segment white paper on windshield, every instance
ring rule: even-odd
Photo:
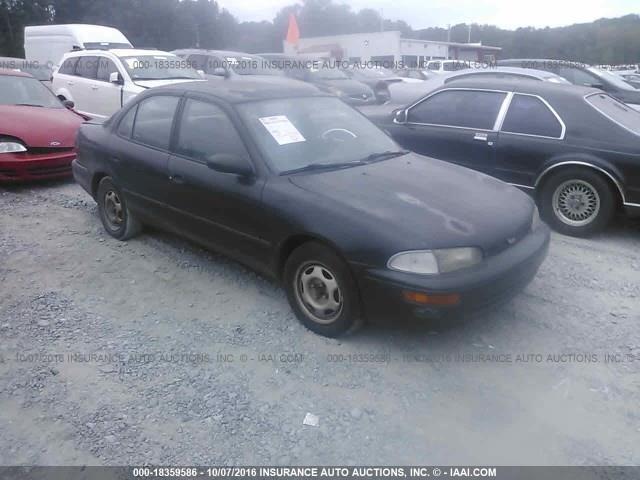
[[[307,140],[302,135],[286,116],[282,115],[266,117],[259,118],[260,121],[279,145],[284,145],[301,142],[305,142]]]

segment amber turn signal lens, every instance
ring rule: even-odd
[[[423,305],[448,306],[456,305],[460,303],[460,294],[455,293],[453,294],[429,294],[421,292],[405,291],[402,293],[404,298],[407,302]]]

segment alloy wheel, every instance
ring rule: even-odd
[[[567,225],[575,227],[585,226],[592,222],[597,216],[600,210],[601,202],[600,197],[596,189],[589,183],[583,180],[572,179],[564,182],[557,187],[553,195],[553,207],[558,219]]]

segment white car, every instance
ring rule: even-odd
[[[426,66],[426,70],[431,73],[441,74],[442,73],[448,73],[460,70],[471,68],[470,62],[463,61],[459,60],[432,60],[427,62]]]
[[[149,88],[188,81],[203,81],[202,76],[182,59],[170,53],[154,50],[123,49],[111,50],[85,50],[65,53],[60,69],[53,74],[52,89],[60,99],[73,101],[77,111],[90,117],[101,119],[107,118],[117,111],[132,98]]]

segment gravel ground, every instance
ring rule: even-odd
[[[554,234],[550,255],[534,282],[514,301],[479,318],[446,326],[422,321],[369,326],[356,335],[333,341],[310,333],[295,320],[279,287],[232,261],[165,233],[150,232],[123,244],[103,234],[94,202],[71,181],[0,189],[0,465],[155,464],[414,464],[577,465],[640,464],[640,222],[620,220],[603,235],[586,241]],[[302,425],[307,412],[318,416],[318,426]]]

